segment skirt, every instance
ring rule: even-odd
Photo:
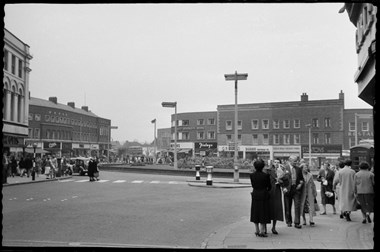
[[[362,212],[367,213],[374,212],[374,194],[358,194],[357,197],[358,202],[360,203]]]

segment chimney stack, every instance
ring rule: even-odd
[[[67,105],[73,108],[74,110],[75,108],[75,103],[73,102],[68,102]]]
[[[53,102],[53,103],[57,104],[57,97],[49,97],[49,101]]]
[[[301,102],[307,102],[308,101],[308,97],[307,93],[302,93],[301,98]]]
[[[344,100],[344,94],[342,90],[341,91],[339,94],[339,100]]]
[[[82,106],[82,110],[86,110],[84,111],[88,112],[88,106]]]

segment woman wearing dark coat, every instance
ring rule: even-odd
[[[264,171],[270,175],[271,190],[270,191],[269,203],[270,207],[269,212],[270,219],[272,220],[272,229],[271,229],[273,234],[279,234],[276,230],[276,222],[279,221],[284,221],[284,216],[282,198],[282,194],[281,185],[278,181],[276,170],[281,163],[280,160],[276,159],[275,161],[274,159],[274,165],[272,165],[264,170]],[[266,232],[266,225],[265,227],[265,234]]]
[[[254,162],[254,167],[256,171],[251,174],[250,175],[251,184],[253,189],[252,194],[251,212],[250,221],[255,224],[256,232],[256,236],[263,237],[268,237],[265,233],[265,225],[271,222],[269,211],[270,207],[269,201],[271,186],[270,179],[270,175],[262,171],[265,165],[264,160],[260,159]],[[260,223],[260,229],[258,228]]]
[[[325,163],[324,165],[324,169],[321,169],[317,177],[317,181],[321,182],[321,192],[320,190],[321,198],[321,202],[323,207],[323,211],[320,215],[326,215],[326,204],[331,204],[333,208],[333,214],[336,214],[335,201],[335,194],[333,188],[333,182],[335,174],[333,170],[330,168],[330,164],[329,163]],[[330,197],[326,195],[327,191],[329,195],[330,193]]]
[[[95,161],[91,156],[88,164],[88,175],[90,179],[90,181],[95,181],[94,174],[95,173],[97,169],[97,165]]]

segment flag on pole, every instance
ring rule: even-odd
[[[154,119],[150,122],[153,123],[157,122],[156,121],[156,119]]]

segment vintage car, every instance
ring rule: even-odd
[[[90,158],[82,157],[74,157],[76,158],[71,158],[71,162],[73,163],[73,173],[79,173],[79,175],[83,176],[88,174],[88,165]]]

